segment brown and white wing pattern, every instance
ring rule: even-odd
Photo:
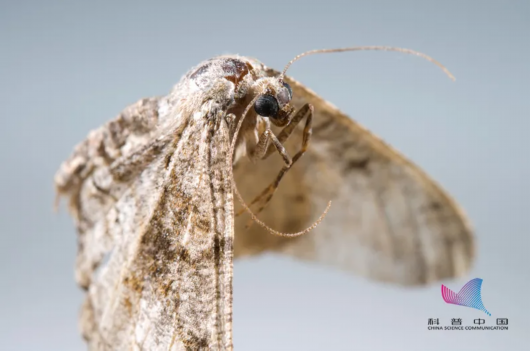
[[[101,127],[89,133],[86,139],[77,145],[69,158],[63,162],[54,179],[57,195],[68,197],[70,211],[75,220],[78,234],[78,253],[76,263],[76,280],[80,286],[87,289],[90,284],[94,270],[98,267],[105,254],[110,251],[114,243],[107,237],[94,237],[86,234],[105,216],[141,172],[149,161],[157,157],[165,148],[168,143],[168,138],[154,141],[157,132],[158,114],[160,99],[156,98],[142,99],[124,109],[118,116]]]
[[[74,153],[57,174],[56,181],[59,192],[70,197],[72,211],[76,216],[80,238],[77,271],[78,282],[88,290],[81,316],[81,328],[91,350],[231,350],[233,211],[231,171],[226,164],[229,134],[225,120],[205,102],[201,113],[179,121],[170,135],[153,137],[152,130],[127,137],[128,148],[122,145],[119,157],[106,160],[93,144],[106,145],[97,141],[93,136],[110,134],[108,124],[92,134]],[[155,101],[146,115],[156,115],[157,105]]]
[[[313,134],[308,151],[290,170],[281,183],[271,202],[259,217],[275,229],[285,232],[298,231],[310,225],[320,214],[329,200],[333,202],[328,214],[318,227],[308,234],[295,238],[274,237],[255,225],[245,232],[246,216],[236,219],[236,232],[235,251],[236,257],[272,250],[303,259],[329,264],[373,279],[407,285],[424,284],[437,280],[461,275],[469,269],[474,255],[474,241],[471,229],[458,205],[438,185],[416,166],[386,144],[304,86],[294,80],[286,78],[292,89],[294,106],[299,108],[306,103],[314,104]],[[236,184],[248,202],[275,178],[282,165],[280,158],[274,155],[256,165],[243,161],[235,169]],[[301,134],[299,129],[287,142],[287,148],[292,156],[301,143]],[[279,74],[271,70],[271,75]]]

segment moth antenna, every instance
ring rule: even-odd
[[[252,220],[272,234],[284,237],[296,237],[307,233],[314,229],[325,217],[331,205],[331,201],[329,201],[327,206],[321,215],[312,225],[301,231],[294,233],[284,233],[273,229],[259,219],[257,217],[247,205],[239,192],[232,172],[231,179],[236,196],[243,207],[249,214],[251,216]],[[247,105],[236,127],[229,151],[227,159],[229,163],[228,165],[232,170],[233,164],[233,156],[238,135],[244,119],[257,99],[259,98],[260,94],[257,94],[255,98]]]
[[[433,58],[427,55],[417,51],[409,49],[396,47],[380,46],[360,46],[358,47],[352,47],[332,49],[320,49],[307,51],[296,56],[286,65],[280,77],[280,81],[283,81],[286,72],[293,63],[303,57],[316,54],[328,53],[332,53],[352,51],[392,51],[404,53],[418,56],[436,65],[441,68],[444,73],[451,79],[455,81],[456,79],[450,71],[443,65],[439,62]]]

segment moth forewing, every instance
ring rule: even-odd
[[[222,119],[210,124],[211,115],[189,122],[182,134],[174,140],[174,145],[162,153],[145,168],[103,218],[82,236],[92,238],[84,249],[84,256],[92,254],[101,259],[103,253],[98,241],[110,236],[115,246],[105,245],[106,250],[112,249],[109,260],[96,277],[92,274],[87,300],[82,317],[84,333],[92,349],[129,349],[134,346],[149,350],[199,348],[205,347],[221,350],[231,350],[231,297],[233,225],[233,209],[231,189],[231,171],[225,163],[229,143],[226,123]],[[101,262],[96,259],[91,262],[96,266]],[[150,155],[134,155],[141,158]]]

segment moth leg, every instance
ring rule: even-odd
[[[260,207],[256,210],[255,214],[259,214],[267,205],[270,201],[280,182],[283,177],[291,167],[295,164],[298,159],[300,159],[307,150],[312,133],[312,121],[314,108],[311,104],[306,104],[294,116],[290,124],[283,129],[276,140],[281,144],[281,140],[286,140],[290,135],[298,123],[307,115],[302,137],[302,144],[300,150],[295,155],[290,164],[287,163],[280,171],[275,180],[258,195],[249,205],[252,205],[261,202]]]
[[[231,129],[236,118],[235,114],[231,113],[230,113],[225,116],[225,120],[227,124],[229,129]]]
[[[294,114],[290,121],[288,125],[283,128],[278,135],[277,140],[283,145],[301,121],[307,115],[311,115],[307,117],[311,119],[314,109],[313,105],[309,104],[305,104]],[[269,147],[263,158],[264,159],[270,156],[274,152],[274,148]]]
[[[292,160],[285,149],[283,145],[269,128],[262,133],[256,146],[252,153],[249,156],[251,161],[254,162],[264,158],[270,147],[274,150],[275,149],[282,157],[286,166],[290,167],[292,163]],[[272,145],[270,145],[270,141],[272,141]]]
[[[253,163],[260,159],[264,159],[266,153],[270,146],[275,146],[272,150],[276,150],[282,157],[285,164],[284,169],[289,169],[293,162],[291,158],[288,154],[285,148],[279,140],[269,128],[262,133],[252,153],[248,156]],[[259,201],[262,197],[266,195],[267,190],[270,186],[259,195],[250,203],[250,206],[254,204]],[[235,215],[238,216],[245,212],[243,208]],[[269,145],[271,139],[273,144],[274,145]]]

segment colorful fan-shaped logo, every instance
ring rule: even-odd
[[[443,298],[446,303],[469,307],[484,311],[487,315],[491,316],[491,312],[487,311],[483,304],[481,297],[481,288],[483,279],[476,278],[471,280],[462,287],[458,293],[453,292],[452,290],[443,285],[441,287],[441,293]]]

